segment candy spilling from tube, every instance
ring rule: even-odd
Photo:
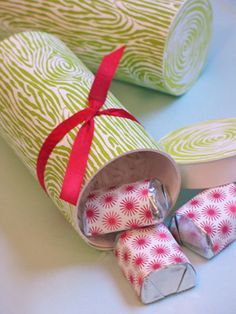
[[[236,239],[236,184],[234,183],[206,190],[196,196],[180,208],[177,211],[171,221],[170,229],[178,242],[204,257],[209,259],[213,257]]]
[[[101,190],[90,193],[87,199],[83,216],[83,228],[85,235],[89,236],[93,235],[94,236],[141,227],[153,225],[162,222],[168,214],[170,209],[169,197],[164,185],[160,183],[157,179],[147,179],[141,181],[123,185],[117,188],[112,188],[108,190]]]
[[[94,190],[103,189],[149,178],[156,177],[166,188],[169,194],[171,204],[174,205],[180,189],[180,176],[175,163],[166,153],[160,152],[157,143],[148,135],[140,124],[124,108],[112,94],[108,93],[100,111],[90,107],[90,102],[94,99],[88,99],[94,79],[93,75],[79,59],[57,38],[49,34],[37,32],[27,32],[14,35],[0,42],[0,79],[1,83],[0,94],[0,132],[35,177],[41,175],[41,168],[37,166],[45,160],[45,155],[41,156],[42,150],[47,156],[49,148],[44,146],[56,142],[52,135],[63,127],[66,131],[66,135],[61,138],[47,159],[43,174],[43,182],[48,195],[85,241],[99,248],[112,248],[114,239],[107,237],[86,237],[82,230],[82,209],[87,196]],[[91,146],[87,157],[85,171],[78,200],[71,204],[60,197],[66,171],[70,156],[77,138],[82,135],[79,131],[94,125],[94,130],[91,140]],[[84,156],[78,152],[75,159],[77,167]],[[83,118],[80,122],[75,124],[73,119],[83,114]],[[87,140],[82,136],[78,143],[86,144]],[[72,170],[70,174],[77,176],[77,172]],[[71,185],[71,192],[77,187]],[[92,117],[91,122],[85,122]],[[105,76],[102,72],[100,78]],[[84,131],[83,136],[88,135]]]
[[[191,288],[195,286],[195,270],[165,225],[161,224],[154,226],[125,231],[119,234],[117,240],[114,251],[116,257],[119,265],[123,273],[140,298],[143,303],[147,304],[161,299],[169,295],[178,293]]]
[[[17,0],[0,0],[0,34],[4,36],[18,32],[31,30],[48,32],[56,35],[67,44],[90,69],[97,69],[102,57],[122,44],[126,44],[127,48],[117,73],[117,78],[129,82],[175,95],[179,95],[188,90],[197,79],[206,62],[211,34],[212,9],[208,0],[174,0],[168,1],[158,0],[125,0],[121,1],[107,0],[88,1],[84,0],[76,0],[72,2],[64,0],[49,0],[39,1]]]
[[[116,234],[111,237],[106,234],[89,236],[83,232],[83,210],[87,199],[91,198],[94,191],[109,189],[111,194],[111,186],[121,186],[125,184],[128,194],[132,192],[129,187],[131,182],[135,182],[142,199],[148,193],[149,199],[143,199],[143,204],[153,210],[153,221],[162,221],[167,212],[175,202],[180,189],[180,177],[174,161],[166,154],[159,151],[158,146],[147,134],[137,120],[123,108],[115,97],[107,93],[112,77],[122,55],[123,48],[118,49],[103,59],[95,79],[92,74],[83,64],[62,42],[53,36],[45,33],[28,32],[15,35],[5,40],[0,43],[0,76],[1,82],[0,95],[1,102],[0,129],[1,133],[32,173],[38,180],[49,196],[83,238],[89,243],[99,248],[112,248]],[[86,161],[81,189],[77,195],[77,186],[73,183],[68,185],[69,191],[73,197],[68,197],[63,189],[68,175],[76,181],[81,172],[76,171],[82,167],[82,160]],[[83,155],[80,150],[76,151],[74,168],[68,168],[73,160],[72,156],[78,140]],[[158,180],[145,180],[153,174]],[[74,201],[74,191],[79,198]],[[92,146],[86,147],[90,139]]]
[[[147,304],[161,299],[169,295],[179,293],[195,286],[195,272],[193,267],[168,229],[162,222],[169,212],[170,207],[168,193],[163,185],[156,179],[147,179],[141,181],[123,185],[119,187],[103,190],[95,191],[88,196],[85,206],[83,221],[84,221],[85,234],[96,236],[113,233],[116,235],[114,247],[114,253],[122,272],[140,298],[143,303]]]

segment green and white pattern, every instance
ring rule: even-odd
[[[78,58],[58,39],[52,35],[35,32],[27,32],[12,36],[0,43],[0,132],[30,170],[36,177],[36,163],[39,151],[44,141],[54,128],[64,120],[87,106],[87,99],[93,80],[94,76]],[[110,162],[125,154],[140,150],[147,151],[151,150],[153,154],[160,155],[172,165],[172,172],[175,173],[175,167],[171,161],[158,151],[158,146],[147,134],[141,125],[128,119],[109,116],[96,116],[95,121],[95,131],[87,165],[83,186],[89,183],[93,176]],[[45,173],[45,180],[48,193],[57,206],[80,234],[77,208],[59,199],[63,178],[74,138],[78,132],[80,125],[69,133],[55,148],[48,161]],[[123,108],[117,99],[109,93],[103,108]],[[115,169],[116,172],[112,176],[114,180],[120,176],[125,176],[124,169]],[[139,166],[138,171],[142,171]]]
[[[102,57],[122,44],[126,44],[127,48],[116,76],[119,79],[175,95],[179,95],[188,90],[198,77],[206,62],[211,32],[212,11],[208,0],[98,0],[94,1],[80,0],[69,1],[65,0],[0,0],[0,33],[2,37],[11,34],[22,31],[34,30],[48,32],[56,35],[67,44],[90,69],[95,70],[100,62]]]
[[[177,163],[182,165],[214,161],[231,157],[236,156],[236,118],[229,118],[227,119],[213,120],[191,125],[192,126],[184,127],[172,132],[160,140],[160,144],[164,147],[164,150],[172,156]]]

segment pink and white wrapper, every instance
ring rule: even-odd
[[[177,240],[180,243],[206,258],[211,258],[222,250],[233,241],[236,239],[236,184],[232,183],[227,185],[222,186],[205,190],[196,196],[180,208],[175,214],[171,221],[170,230]]]
[[[83,228],[85,236],[96,236],[120,231],[124,230],[153,225],[162,222],[167,215],[170,208],[168,197],[164,187],[157,179],[148,179],[132,183],[126,184],[119,187],[108,190],[101,190],[90,193],[87,199],[83,216]]]
[[[166,226],[162,224],[154,226],[125,231],[118,236],[114,252],[120,267],[124,275],[128,280],[140,298],[143,303],[147,304],[163,298],[169,295],[178,293],[193,287],[195,284],[195,272],[193,267],[188,260]]]

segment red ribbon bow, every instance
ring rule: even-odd
[[[48,136],[42,146],[38,156],[37,165],[37,173],[38,179],[43,189],[46,191],[44,176],[46,165],[51,153],[55,147],[63,138],[67,133],[80,124],[83,123],[77,135],[73,144],[68,163],[65,174],[61,191],[60,198],[74,205],[76,205],[80,192],[87,164],[90,149],[93,138],[94,130],[94,117],[102,115],[107,115],[125,118],[138,122],[133,116],[123,109],[110,109],[100,110],[106,99],[111,82],[121,59],[125,46],[124,46],[104,57],[95,77],[88,99],[88,107],[78,112],[58,125]]]

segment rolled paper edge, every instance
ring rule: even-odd
[[[179,155],[172,154],[172,150],[169,146],[184,130],[194,130],[194,129],[210,127],[215,124],[224,126],[231,125],[235,125],[236,121],[236,118],[228,117],[230,118],[208,120],[200,122],[196,122],[178,129],[170,132],[159,140],[159,144],[162,150],[165,151],[171,155],[178,165],[180,169],[182,181],[182,188],[197,189],[208,188],[236,182],[236,150],[230,149],[226,155],[213,154],[204,156],[199,160],[191,158],[185,157],[184,153],[180,151]]]
[[[149,304],[167,297],[168,296],[172,295],[188,290],[192,288],[196,285],[196,272],[193,266],[189,263],[184,263],[180,264],[172,264],[168,266],[164,267],[152,272],[145,277],[141,288],[140,297],[141,301],[145,304]],[[158,276],[160,281],[164,282],[165,281],[160,279],[165,279],[166,283],[166,287],[162,287],[158,285]],[[169,272],[170,277],[167,281],[165,277],[166,277]],[[151,294],[149,290],[156,292],[156,293]],[[170,279],[172,282],[172,286],[170,285]],[[166,289],[166,291],[163,291],[163,288]],[[149,287],[151,284],[151,290]]]
[[[206,47],[206,53],[202,66],[198,72],[198,74],[194,76],[194,77],[189,84],[185,84],[185,86],[181,88],[176,89],[172,88],[167,84],[165,80],[164,79],[164,83],[165,83],[163,88],[159,88],[158,90],[164,93],[175,96],[181,96],[188,92],[197,81],[198,79],[201,75],[205,68],[208,61],[208,58],[211,40],[212,40],[213,25],[213,10],[212,5],[210,0],[205,0],[209,7],[209,13],[210,17],[209,24],[209,39],[208,43]],[[176,20],[177,19],[181,16],[184,9],[187,1],[184,1],[184,2],[172,21],[169,32],[168,37],[165,44],[164,50],[164,54],[166,54],[166,52],[170,38],[173,32],[173,27],[175,26]],[[163,65],[163,78],[165,75],[164,64]]]

